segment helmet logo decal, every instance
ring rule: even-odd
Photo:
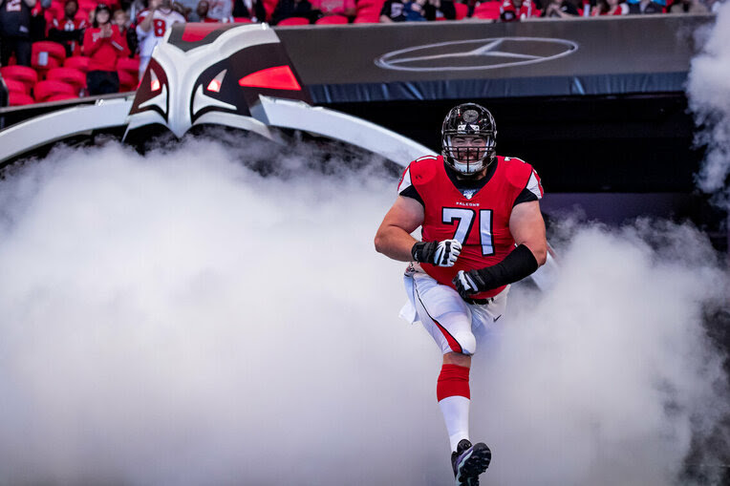
[[[469,109],[465,111],[462,116],[462,119],[466,122],[470,124],[477,120],[479,116],[477,112],[474,110]]]

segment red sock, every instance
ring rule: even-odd
[[[443,364],[437,383],[437,397],[438,401],[451,396],[461,396],[470,399],[469,376],[470,368],[452,364]]]

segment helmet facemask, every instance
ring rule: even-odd
[[[492,162],[496,153],[496,128],[494,120],[489,111],[477,104],[467,103],[456,107],[451,110],[445,119],[442,128],[442,154],[447,164],[456,171],[466,176],[472,176],[478,174]]]

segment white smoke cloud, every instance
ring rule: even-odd
[[[61,150],[40,163],[17,169],[0,182],[0,421],[0,483],[191,484],[443,485],[451,482],[448,441],[434,394],[441,356],[425,331],[396,318],[405,297],[400,280],[403,266],[375,253],[371,240],[394,195],[396,181],[365,168],[326,175],[307,168],[315,151],[308,147],[287,151],[251,140],[244,153],[270,157],[285,177],[263,177],[238,162],[242,151],[208,139],[191,139],[178,147],[141,156],[115,144],[85,151]],[[496,338],[482,340],[472,374],[472,436],[492,446],[495,460],[485,476],[492,485],[666,484],[680,473],[695,429],[711,426],[727,406],[720,357],[707,342],[701,322],[704,304],[727,296],[727,281],[703,235],[689,227],[647,225],[612,231],[599,227],[572,227],[569,243],[560,248],[562,273],[546,295],[516,285],[511,295],[511,314]]]
[[[697,144],[707,147],[707,156],[697,177],[698,188],[708,193],[716,193],[724,206],[730,201],[727,184],[727,179],[730,174],[730,112],[730,3],[726,2],[719,9],[715,23],[709,32],[703,30],[698,36],[704,44],[702,52],[692,60],[687,89],[691,108],[698,124],[704,129],[697,135]]]

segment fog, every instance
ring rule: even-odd
[[[730,193],[728,189],[728,178],[730,171],[730,3],[725,2],[720,8],[714,23],[696,33],[697,40],[702,47],[701,52],[692,60],[687,87],[687,92],[691,109],[700,128],[697,133],[696,141],[698,145],[706,148],[707,154],[697,178],[697,186],[705,192],[714,194],[717,202],[725,207],[730,207]]]
[[[91,484],[183,484],[440,485],[452,483],[448,440],[434,394],[441,354],[426,332],[396,317],[405,299],[401,277],[404,266],[373,251],[374,231],[394,199],[397,180],[374,161],[352,169],[334,159],[321,170],[322,151],[308,143],[281,148],[246,137],[238,144],[221,143],[216,137],[199,137],[142,155],[114,143],[91,149],[58,149],[42,161],[13,168],[0,183],[0,443],[0,483]],[[619,229],[565,220],[551,232],[562,269],[546,293],[524,284],[511,289],[511,313],[480,339],[472,373],[472,438],[489,443],[495,458],[483,481],[496,485],[665,485],[681,475],[693,438],[707,435],[729,404],[720,356],[704,333],[703,310],[721,304],[728,293],[727,276],[705,237],[690,226],[644,221]],[[240,161],[244,159],[269,160],[267,177]]]

